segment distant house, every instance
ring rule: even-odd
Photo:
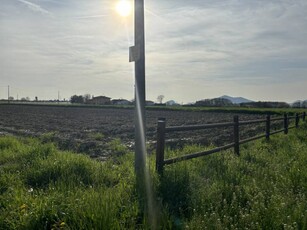
[[[87,102],[88,104],[103,105],[110,105],[111,103],[111,98],[104,96],[96,96],[98,97],[94,97]]]
[[[112,104],[115,105],[130,105],[131,103],[131,102],[125,99],[114,99],[113,101],[112,99]]]

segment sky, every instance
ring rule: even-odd
[[[146,100],[157,101],[158,95],[165,95],[164,101],[173,100],[179,103],[188,103],[207,98],[214,98],[224,95],[239,96],[258,101],[281,101],[290,102],[307,99],[307,1],[302,0],[145,0],[146,80]],[[104,95],[113,99],[124,98],[130,100],[134,98],[134,63],[129,63],[129,47],[134,45],[133,15],[123,18],[114,10],[118,0],[0,0],[0,98],[7,98],[9,85],[11,94],[15,99],[25,97],[43,99],[68,99],[75,94],[79,95],[90,94],[96,96]]]

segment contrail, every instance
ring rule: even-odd
[[[24,4],[30,9],[34,11],[39,12],[43,14],[51,16],[52,14],[47,10],[38,5],[25,0],[16,0]]]

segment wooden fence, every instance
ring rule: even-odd
[[[301,118],[304,122],[306,118],[306,112],[293,116],[289,116],[285,113],[283,117],[270,118],[272,117],[268,114],[265,119],[252,120],[246,121],[239,121],[239,116],[234,116],[233,122],[200,125],[180,126],[166,127],[166,122],[164,118],[158,118],[157,137],[156,160],[156,169],[160,175],[162,174],[164,165],[167,165],[182,161],[199,157],[212,154],[227,149],[234,148],[234,152],[238,155],[240,155],[240,150],[239,146],[242,144],[259,139],[264,137],[269,141],[270,136],[279,133],[284,132],[284,135],[288,133],[289,129],[296,128],[299,126],[299,122]],[[219,128],[223,127],[233,127],[233,143],[232,143],[206,151],[190,154],[169,159],[164,159],[165,145],[165,134],[168,133],[180,131],[190,131],[208,129]],[[265,134],[260,135],[245,139],[240,140],[239,133],[239,127],[245,125],[256,124],[260,123],[265,123]],[[271,132],[271,121],[283,121],[283,128],[279,130]],[[289,127],[290,120],[295,120],[295,125]]]

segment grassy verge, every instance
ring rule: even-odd
[[[182,111],[186,111],[203,112],[207,112],[228,113],[233,113],[254,114],[266,114],[277,115],[281,115],[285,113],[292,115],[296,113],[301,113],[306,112],[306,109],[300,108],[255,108],[233,107],[200,107],[186,106],[188,107],[182,106],[150,106],[152,107],[147,107],[147,109],[152,110],[161,110]]]
[[[242,146],[240,157],[235,156],[231,150],[165,167],[164,176],[160,178],[151,171],[156,204],[160,213],[159,226],[163,229],[307,229],[307,125],[305,124],[300,129],[291,131],[289,135],[279,135],[272,137],[271,142],[259,141]],[[44,144],[34,139],[18,139],[11,137],[0,137],[0,229],[150,229],[147,219],[141,215],[135,185],[133,161],[133,154],[127,153],[103,163],[94,161],[86,156],[57,150],[53,144]],[[188,146],[179,151],[167,151],[168,156],[190,153],[199,150],[201,146]],[[150,165],[155,164],[150,158]],[[121,152],[126,151],[120,147]]]
[[[166,205],[173,214],[174,222],[185,228],[196,229],[307,229],[307,172],[306,168],[307,160],[307,128],[305,124],[304,129],[286,136],[279,135],[272,138],[270,142],[260,141],[242,146],[241,157],[236,157],[232,151],[227,151],[200,159],[180,163],[166,167],[165,174],[160,185],[160,193]],[[170,156],[199,151],[201,147],[195,146],[189,146],[178,152],[168,152]]]
[[[138,206],[134,186],[132,158],[129,154],[105,163],[95,162],[86,156],[65,152],[58,151],[52,144],[41,144],[37,140],[29,139],[18,140],[11,137],[1,137],[0,142],[0,214],[0,229],[116,229],[135,228],[138,224]]]

